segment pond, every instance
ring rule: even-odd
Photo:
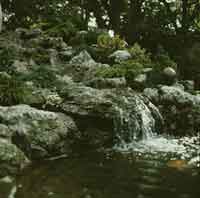
[[[130,151],[130,144],[128,149],[124,150],[120,147],[110,150],[95,152],[83,152],[64,159],[60,159],[52,161],[48,161],[35,164],[27,168],[14,180],[5,179],[0,182],[0,198],[151,198],[167,198],[171,197],[182,198],[200,198],[200,169],[198,163],[194,164],[190,163],[191,159],[188,159],[186,153],[179,155],[180,149],[183,148],[183,144],[178,147],[172,147],[173,150],[177,150],[176,155],[170,150],[162,151],[169,144],[161,138],[157,138],[157,140],[151,141],[145,144],[149,148],[140,147],[140,151],[136,149]],[[199,147],[195,147],[198,158]],[[157,145],[165,143],[163,147]],[[169,143],[172,144],[174,140]],[[152,142],[156,142],[154,145]]]

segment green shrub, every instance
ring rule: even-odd
[[[42,88],[51,88],[55,86],[56,82],[56,73],[52,69],[48,68],[50,66],[46,65],[37,65],[39,66],[35,66],[32,70],[31,73],[25,76],[22,76],[22,80],[26,81],[26,80],[34,82],[35,85]]]
[[[13,64],[14,60],[17,55],[16,49],[14,47],[10,46],[6,47],[0,48],[0,68],[1,66],[0,70],[3,71],[7,71],[9,70],[11,65]]]
[[[142,63],[143,64],[151,64],[150,54],[146,52],[146,49],[142,48],[141,47],[138,43],[136,43],[129,49],[130,55],[131,53],[132,58],[138,62]]]
[[[97,45],[99,48],[110,49],[113,51],[123,49],[126,47],[127,43],[122,39],[121,39],[119,35],[115,35],[114,37],[109,36],[109,34],[101,34],[103,35],[99,35],[97,39]]]
[[[100,77],[109,78],[120,77],[124,77],[128,80],[130,80],[134,79],[135,76],[141,73],[141,72],[144,67],[141,63],[136,62],[132,60],[128,60],[130,61],[125,61],[119,64],[109,68],[102,68],[98,70],[97,69],[96,76]]]
[[[3,105],[7,106],[8,105],[14,105],[24,103],[24,98],[28,91],[30,91],[25,86],[23,82],[14,77],[6,76],[7,75],[3,76],[1,74],[0,81],[0,104]]]
[[[155,69],[158,70],[162,70],[167,67],[171,67],[176,70],[177,68],[177,64],[170,58],[168,54],[161,54],[157,56],[156,55],[155,65]]]
[[[69,45],[76,46],[85,45],[89,45],[87,46],[94,44],[98,43],[97,42],[97,39],[99,35],[100,34],[96,31],[94,30],[91,30],[87,31],[80,31],[76,33],[76,35],[69,40]]]
[[[55,37],[62,37],[65,42],[68,42],[70,39],[71,38],[77,34],[75,33],[79,30],[78,29],[70,20],[66,20],[59,23],[48,23],[42,22],[34,25],[32,28],[39,28],[43,30],[44,30],[44,34],[47,34],[48,36]]]

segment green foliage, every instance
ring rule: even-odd
[[[138,62],[142,63],[143,64],[149,64],[151,63],[150,54],[146,52],[146,49],[142,48],[141,47],[138,43],[136,43],[129,49],[130,55],[131,53],[132,58]]]
[[[14,60],[17,55],[17,53],[14,47],[12,46],[6,46],[8,47],[4,47],[0,48],[0,65],[2,68],[0,69],[6,70],[6,68],[8,69],[12,64]]]
[[[40,66],[36,66],[32,69],[31,73],[25,76],[22,76],[21,79],[26,81],[26,80],[34,82],[35,85],[42,88],[51,88],[55,86],[56,82],[56,73],[52,69],[48,68],[50,66],[46,65],[38,65]]]
[[[29,91],[25,86],[23,82],[14,77],[9,76],[5,74],[3,76],[1,73],[0,82],[0,104],[3,105],[7,106],[8,105],[14,105],[24,103],[24,97],[27,93]]]
[[[38,64],[40,65],[41,64],[46,64],[50,62],[50,58],[48,53],[45,53],[44,49],[43,51],[42,49],[40,54],[39,52],[37,53],[32,55],[33,60]]]
[[[99,37],[99,32],[95,30],[90,30],[88,31],[80,31],[76,33],[76,35],[69,40],[69,45],[75,46],[86,45],[84,46],[95,44],[97,43],[98,35]]]
[[[100,77],[109,78],[120,77],[124,77],[128,80],[133,79],[136,75],[140,74],[142,70],[144,67],[143,65],[139,63],[132,60],[128,60],[130,61],[125,61],[117,65],[115,65],[112,67],[106,68],[102,68],[98,70],[97,69],[96,76]]]
[[[112,37],[107,34],[103,34],[99,36],[98,35],[97,42],[97,46],[100,48],[108,49],[113,51],[123,49],[126,47],[127,43],[122,39],[121,39],[119,35],[114,35],[116,36]]]
[[[157,56],[156,55],[155,65],[155,69],[158,70],[162,70],[167,67],[171,67],[175,69],[176,71],[177,67],[176,61],[175,63],[171,58],[170,58],[168,54],[161,54]]]
[[[47,30],[44,32],[50,36],[55,37],[62,37],[65,42],[68,42],[71,38],[75,36],[77,31],[78,31],[78,29],[71,21],[67,20],[67,21],[62,22],[58,24],[51,24],[46,23],[45,27],[42,28]]]

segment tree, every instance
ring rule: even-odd
[[[1,1],[0,4],[0,33],[2,30],[2,25],[3,17],[2,10]]]

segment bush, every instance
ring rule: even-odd
[[[134,79],[135,77],[136,76],[141,73],[141,72],[144,67],[143,65],[139,63],[132,60],[128,60],[130,61],[125,61],[120,64],[114,66],[109,68],[102,68],[98,70],[97,69],[96,76],[101,77],[108,78],[121,77],[125,77],[128,81]]]
[[[38,65],[40,66],[36,66],[32,69],[31,73],[25,76],[23,76],[20,78],[24,81],[26,81],[26,80],[34,82],[35,85],[42,88],[50,88],[55,87],[56,82],[56,73],[52,69],[48,68],[50,66],[46,65]]]
[[[85,45],[89,46],[90,45],[95,44],[97,43],[97,39],[99,35],[99,32],[94,30],[91,30],[87,31],[80,31],[76,33],[76,35],[69,40],[69,45],[76,46]]]
[[[136,60],[136,61],[141,63],[142,64],[149,64],[151,63],[150,54],[146,52],[146,49],[142,48],[141,47],[138,43],[135,43],[129,50],[129,52],[134,60]]]
[[[14,105],[24,103],[24,96],[26,95],[29,90],[25,87],[23,82],[14,77],[12,77],[6,74],[1,73],[0,80],[0,104],[3,105],[7,106],[10,105]]]
[[[168,54],[162,54],[157,56],[156,55],[155,65],[155,69],[160,70],[162,70],[167,67],[171,67],[176,70],[177,70],[177,64],[170,58]]]
[[[16,59],[17,53],[15,48],[11,46],[6,46],[8,47],[4,47],[0,49],[0,64],[1,68],[0,69],[1,71],[5,71],[9,72],[10,68],[11,70],[10,66],[13,64],[15,57]]]
[[[127,43],[122,39],[121,39],[119,35],[115,35],[114,37],[110,37],[109,34],[101,34],[103,35],[99,35],[97,39],[97,46],[100,48],[108,49],[113,51],[118,50],[124,49],[127,45]]]

